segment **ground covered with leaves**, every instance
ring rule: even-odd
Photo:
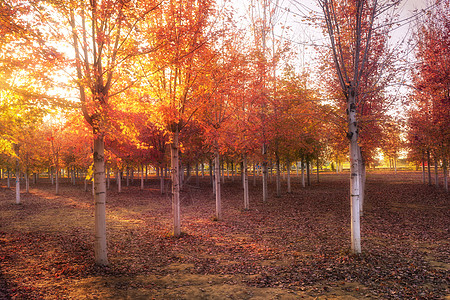
[[[91,193],[83,191],[83,185],[64,184],[59,195],[54,195],[53,187],[44,181],[31,187],[30,194],[22,193],[22,205],[15,205],[13,190],[6,188],[4,179],[0,191],[0,299],[276,299],[450,299],[450,215],[449,194],[438,188],[421,184],[421,174],[413,172],[390,173],[370,172],[368,176],[365,209],[362,219],[362,255],[350,255],[350,216],[348,174],[321,174],[320,183],[314,182],[310,187],[302,188],[299,178],[293,177],[293,192],[278,198],[272,195],[266,203],[262,202],[260,181],[254,188],[250,179],[250,210],[243,210],[243,192],[237,177],[233,183],[228,177],[222,187],[224,216],[222,221],[214,221],[215,200],[207,177],[197,187],[194,178],[184,187],[182,195],[182,237],[174,238],[171,234],[171,203],[168,195],[160,195],[157,179],[149,180],[143,192],[136,186],[125,187],[122,193],[118,195],[113,184],[108,194],[107,212],[109,267],[96,267],[93,260],[93,202]]]

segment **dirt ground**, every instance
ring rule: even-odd
[[[237,176],[233,183],[229,177],[222,186],[223,220],[214,221],[215,199],[207,177],[197,186],[194,178],[184,186],[182,196],[182,237],[174,238],[171,234],[171,203],[169,195],[160,195],[157,179],[148,180],[142,192],[137,181],[118,195],[114,183],[108,192],[107,213],[109,267],[96,267],[93,260],[93,235],[94,215],[92,194],[84,191],[83,183],[76,186],[64,183],[58,196],[54,194],[54,188],[44,180],[32,186],[29,194],[22,193],[22,204],[16,206],[14,190],[6,188],[6,180],[1,181],[0,196],[0,299],[450,299],[450,196],[441,188],[421,184],[421,174],[416,172],[382,173],[368,172],[364,215],[362,219],[362,255],[350,255],[350,215],[348,174],[322,174],[318,184],[313,176],[311,186],[302,189],[299,177],[292,178],[293,192],[275,197],[273,178],[270,187],[271,195],[266,203],[262,202],[260,181],[254,188],[250,177],[250,210],[243,210],[243,192]]]

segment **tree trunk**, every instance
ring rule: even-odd
[[[434,160],[435,172],[435,183],[436,187],[439,187],[439,182],[438,167],[438,160],[435,156]]]
[[[10,172],[8,168],[7,173],[7,187],[10,188],[11,188],[11,187]]]
[[[94,138],[93,161],[94,159],[94,186],[95,192],[94,196],[95,210],[95,235],[94,244],[95,260],[96,264],[105,266],[108,265],[107,250],[106,225],[106,187],[105,172],[104,149],[104,138],[102,135],[96,134]]]
[[[304,158],[302,158],[301,163],[301,172],[302,182],[302,186],[304,189],[306,185],[305,182],[305,165]]]
[[[16,204],[20,204],[21,203],[20,192],[20,169],[19,160],[17,157],[16,162],[16,182],[15,186],[16,196]]]
[[[422,174],[423,184],[427,183],[426,182],[425,177],[425,155],[423,152],[422,155],[423,153],[422,158]]]
[[[291,168],[291,164],[289,160],[286,162],[287,170],[287,192],[290,193],[291,193],[291,178],[290,174]]]
[[[220,160],[219,153],[216,149],[215,155],[214,172],[215,178],[214,176],[215,184],[216,205],[216,218],[218,221],[222,219],[222,210],[221,193],[220,184],[221,186],[220,171]]]
[[[280,160],[278,156],[278,153],[276,153],[276,193],[277,197],[280,197],[281,195],[281,182],[280,165]]]
[[[56,170],[55,175],[55,194],[58,195],[59,193],[59,187],[60,175],[60,171],[58,163],[57,163],[55,167]]]
[[[159,175],[160,181],[160,190],[161,194],[164,194],[165,192],[165,179],[163,171],[163,167],[159,167],[158,170],[160,169]]]
[[[428,172],[428,185],[431,185],[431,163],[430,152],[431,151],[427,150],[427,156]]]
[[[142,163],[141,166],[141,176],[140,180],[141,178],[140,183],[141,183],[140,186],[140,190],[144,190],[144,167]]]
[[[174,236],[181,236],[181,230],[180,207],[180,197],[179,174],[179,134],[178,129],[173,133],[173,139],[171,147],[171,162],[172,196],[172,206],[174,225],[174,230],[173,232]]]
[[[121,193],[122,191],[122,184],[121,171],[122,170],[118,169],[117,174],[117,183],[118,193]]]
[[[253,162],[253,187],[256,187],[256,162]]]
[[[210,178],[210,182],[213,187],[214,190],[214,185],[213,170],[212,160],[210,158],[209,163],[209,168]]]
[[[310,179],[311,168],[310,159],[306,159],[306,169],[307,181],[307,185],[310,186],[311,186],[311,177]]]
[[[244,178],[244,209],[247,210],[249,209],[249,193],[248,182],[247,163],[247,156],[245,153],[243,156],[243,170],[242,170]]]
[[[448,168],[447,161],[444,157],[443,162],[443,173],[444,187],[447,193],[449,191],[448,184],[448,171],[447,166]]]
[[[347,109],[348,113],[348,135],[350,142],[350,195],[351,217],[351,249],[354,254],[361,253],[360,219],[360,196],[361,192],[360,187],[360,178],[359,174],[361,170],[359,166],[360,149],[358,143],[358,132],[356,114],[355,95],[356,91],[351,87],[348,98],[348,105]]]
[[[232,179],[231,177],[232,181],[233,182],[234,182],[235,170],[234,166],[234,162],[231,162],[231,169],[232,173],[231,171],[232,175]]]
[[[196,185],[198,188],[199,184],[199,166],[197,162],[196,165],[195,169],[196,168],[195,170],[196,172]]]

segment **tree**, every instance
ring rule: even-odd
[[[380,4],[376,1],[362,0],[339,2],[334,0],[317,0],[325,16],[323,25],[330,39],[331,55],[341,91],[346,103],[347,124],[350,153],[351,182],[350,191],[351,213],[351,248],[353,253],[361,253],[360,220],[360,199],[362,192],[361,188],[362,168],[362,157],[359,143],[360,115],[366,101],[365,97],[373,86],[366,86],[365,82],[370,83],[374,80],[368,80],[376,68],[370,68],[376,66],[379,55],[373,56],[374,52],[382,45],[388,27],[376,26],[382,11],[394,6],[396,2]]]
[[[413,102],[409,118],[409,139],[411,147],[418,152],[426,153],[428,157],[433,153],[437,172],[437,164],[441,159],[443,167],[445,187],[448,191],[447,169],[450,155],[450,95],[450,62],[449,37],[450,33],[449,18],[450,4],[448,0],[434,2],[433,8],[419,21],[415,39],[418,46],[415,52],[417,63],[413,73],[413,86],[414,90],[410,98]],[[431,185],[430,161],[428,161],[429,175],[429,182]]]

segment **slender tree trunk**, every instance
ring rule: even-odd
[[[179,173],[179,134],[178,129],[173,133],[173,140],[171,150],[171,156],[172,190],[172,205],[174,224],[174,230],[173,232],[174,236],[181,236],[181,230],[180,207],[180,196]]]
[[[87,178],[85,178],[84,181],[84,191],[87,192],[88,191],[87,184]]]
[[[290,193],[291,193],[291,178],[290,174],[291,168],[291,164],[289,160],[286,162],[287,170],[287,192]]]
[[[196,165],[196,170],[195,168],[196,174],[196,185],[198,188],[199,184],[199,166],[197,162]]]
[[[122,184],[121,171],[122,170],[118,169],[117,174],[117,183],[118,193],[121,193],[122,191]]]
[[[311,186],[311,180],[310,176],[311,170],[311,166],[310,168],[311,164],[310,159],[307,159],[306,162],[307,184],[309,186]]]
[[[7,173],[7,187],[10,188],[11,188],[11,183],[10,180],[11,182],[10,177],[10,171],[8,168]]]
[[[94,182],[95,192],[94,196],[95,210],[95,235],[94,244],[95,260],[96,264],[105,266],[108,265],[107,250],[106,225],[106,187],[105,172],[104,149],[104,137],[97,133],[94,138],[94,147],[93,151],[94,167]]]
[[[222,219],[222,208],[221,195],[221,191],[220,184],[221,186],[220,173],[220,160],[219,153],[216,149],[215,156],[214,170],[215,178],[215,185],[216,205],[216,218],[218,221]]]
[[[431,163],[430,152],[431,151],[427,150],[427,156],[428,172],[428,184],[431,185]]]
[[[435,183],[436,187],[439,187],[439,182],[438,167],[438,160],[435,156],[434,160],[435,172]]]
[[[280,166],[280,160],[278,156],[278,153],[276,153],[276,193],[277,197],[280,197],[281,195],[281,183]]]
[[[248,182],[247,163],[247,156],[245,153],[243,156],[243,169],[242,169],[244,180],[244,209],[247,210],[249,209],[249,191]]]
[[[59,193],[60,174],[59,164],[57,163],[55,167],[56,171],[55,169],[55,194],[58,195]],[[58,158],[57,159],[58,161]]]
[[[350,195],[351,217],[351,249],[354,254],[361,254],[360,218],[360,193],[361,195],[359,175],[361,170],[359,164],[360,149],[358,143],[358,131],[357,124],[355,99],[356,93],[354,89],[350,88],[348,99],[348,105],[347,109],[348,113],[348,134],[350,141]]]
[[[425,177],[425,155],[426,154],[422,153],[422,174],[423,184],[427,183],[426,182]]]
[[[30,183],[30,177],[29,179],[30,175],[29,177],[28,171],[26,171],[25,176],[26,191],[27,195],[29,193]]]
[[[253,162],[253,187],[256,187],[256,162]]]
[[[221,167],[221,176],[222,184],[226,183],[225,182],[225,175],[224,166],[224,162],[222,162]]]
[[[204,178],[204,164],[202,161],[201,166],[201,170],[202,178]]]
[[[141,174],[140,187],[141,190],[144,190],[144,167],[142,163],[141,166],[141,171],[140,169],[141,173],[139,174]]]
[[[232,176],[231,180],[232,178],[232,182],[234,182],[235,172],[234,162],[231,162],[231,166]]]
[[[158,170],[160,169],[159,175],[160,181],[160,190],[161,194],[164,194],[165,192],[165,179],[163,171],[163,167],[159,167]]]
[[[214,185],[213,170],[213,166],[211,158],[209,161],[209,168],[210,178],[210,182],[214,189]]]
[[[19,160],[20,159],[16,158],[16,182],[15,186],[16,196],[16,204],[21,204],[20,191],[20,169]]]
[[[301,172],[302,182],[302,186],[304,189],[306,185],[305,182],[305,165],[304,158],[302,158],[301,163]]]
[[[450,191],[449,190],[448,185],[448,171],[447,166],[448,168],[447,161],[444,157],[443,159],[443,173],[444,187],[446,192]]]

